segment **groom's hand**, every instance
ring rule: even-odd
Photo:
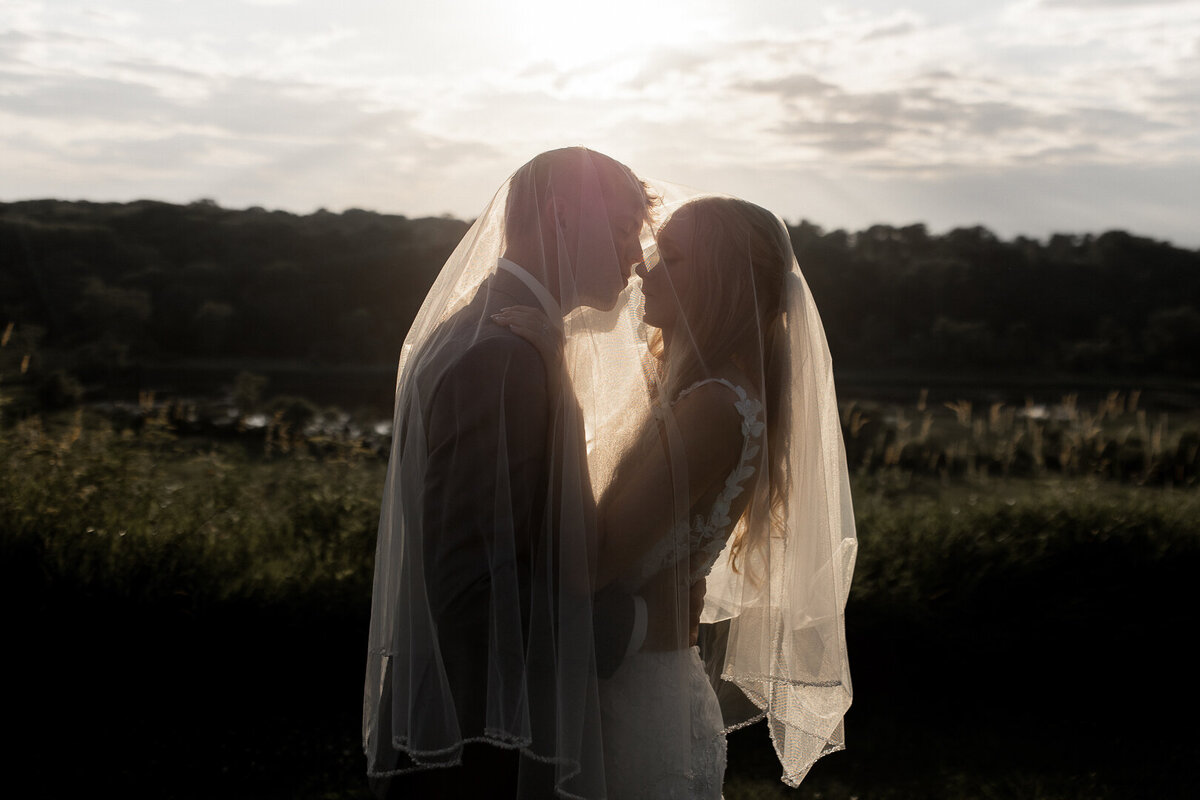
[[[646,583],[641,592],[647,607],[647,631],[642,650],[647,651],[675,650],[695,645],[698,640],[700,614],[703,610],[706,587],[704,578],[690,586],[687,595],[687,609],[683,607],[684,597],[679,584],[676,566],[672,565],[659,572]]]
[[[700,619],[703,610],[706,591],[706,579],[702,577],[689,588],[689,646],[697,646],[698,642]]]

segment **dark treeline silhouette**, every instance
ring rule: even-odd
[[[1085,236],[1053,235],[1045,242],[1022,237],[1005,242],[983,227],[960,228],[934,236],[921,224],[898,228],[879,224],[853,235],[840,230],[828,233],[804,221],[790,231],[796,251],[819,307],[836,364],[844,366],[998,370],[1038,372],[1195,376],[1200,372],[1200,253],[1120,231]]]
[[[0,204],[0,294],[5,318],[45,328],[44,346],[76,351],[82,363],[102,364],[134,358],[224,356],[376,362],[394,360],[408,326],[443,261],[468,227],[464,222],[446,219],[415,220],[357,210],[303,216],[254,208],[234,212],[204,200],[184,206],[144,201],[125,204],[45,200]]]
[[[302,215],[256,208],[231,211],[205,199],[184,206],[159,202],[103,203],[39,200],[0,204],[0,328],[13,321],[32,350],[93,382],[133,364],[209,359],[288,359],[328,365],[394,365],[407,328],[440,267],[468,227],[466,222],[445,218],[412,219],[360,210]],[[838,368],[902,370],[1195,377],[1200,375],[1200,252],[1123,232],[1004,241],[982,226],[931,234],[924,225],[874,226],[855,234],[802,222],[790,229],[795,249],[814,293]]]

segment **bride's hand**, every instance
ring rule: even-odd
[[[513,332],[532,343],[538,351],[547,367],[548,374],[553,375],[560,367],[563,357],[563,336],[557,327],[551,322],[543,311],[527,306],[510,306],[491,316],[496,324],[507,327]]]

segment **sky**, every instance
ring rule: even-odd
[[[604,0],[592,4],[563,0],[107,0],[4,0],[0,5],[0,201],[49,197],[103,201],[212,199],[231,208],[258,206],[302,212],[363,208],[413,217],[446,214],[473,219],[508,175],[540,150],[581,143],[621,160],[641,175],[746,197],[795,222],[804,218],[827,229],[924,222],[935,232],[981,223],[1006,238],[1122,229],[1196,249],[1200,237],[1200,0],[994,0],[817,3],[800,0]]]

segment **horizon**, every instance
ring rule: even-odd
[[[648,7],[633,0],[610,0],[602,10],[530,0],[512,9],[474,0],[447,7],[425,0],[398,7],[346,0],[333,7],[315,0],[217,0],[202,7],[174,0],[116,0],[101,11],[80,0],[11,0],[0,12],[0,157],[7,168],[0,199],[78,197],[118,203],[147,197],[177,204],[208,197],[229,208],[261,206],[299,214],[355,207],[408,216],[474,218],[509,174],[539,151],[572,144],[586,145],[624,162],[640,175],[748,198],[788,220],[808,219],[832,231],[919,220],[935,231],[982,225],[1005,239],[1120,230],[1200,249],[1200,40],[1200,0],[1005,0],[994,7],[934,0],[914,0],[899,9],[881,0],[803,4],[774,0],[738,9],[715,0],[666,0]]]
[[[944,236],[955,230],[980,227],[994,234],[999,241],[1010,242],[1022,238],[1046,245],[1052,236],[1062,235],[1077,238],[1089,237],[1097,238],[1108,233],[1123,233],[1136,238],[1146,239],[1186,251],[1200,251],[1200,245],[1193,247],[1164,237],[1154,236],[1139,230],[1120,227],[1081,231],[1055,230],[1041,236],[1035,236],[1018,232],[1011,235],[1000,231],[984,222],[936,228],[923,220],[912,220],[901,223],[878,221],[859,227],[830,226],[806,217],[790,218],[780,216],[789,228],[797,228],[804,224],[813,225],[824,235],[842,231],[849,235],[857,235],[875,226],[889,227],[897,230],[917,225],[923,225],[930,237]],[[341,215],[353,211],[403,218],[412,221],[445,219],[470,224],[474,222],[475,217],[462,217],[446,212],[439,214],[411,214],[400,211],[387,211],[356,206],[334,209],[323,206],[304,211],[258,205],[233,206],[222,203],[213,198],[204,197],[183,201],[164,200],[159,198],[143,197],[126,200],[98,200],[86,198],[37,197],[16,199],[0,199],[0,204],[34,203],[43,202],[85,203],[101,205],[130,205],[143,202],[183,206],[211,203],[221,210],[243,212],[259,209],[267,213],[285,213],[300,217],[312,216],[323,212],[334,215]]]

